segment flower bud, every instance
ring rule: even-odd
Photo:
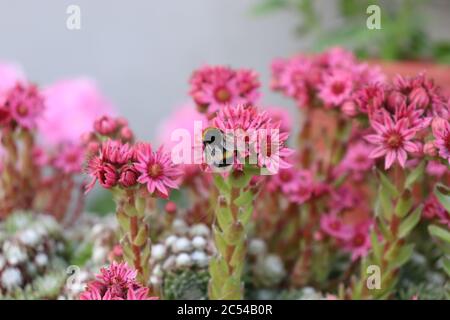
[[[415,104],[419,108],[425,108],[429,105],[430,101],[430,99],[426,91],[423,87],[418,87],[414,89],[413,89],[411,93],[409,95],[410,102]]]
[[[345,101],[341,107],[342,112],[349,117],[354,117],[358,114],[358,110],[356,105],[354,101]]]
[[[126,118],[122,117],[118,117],[117,119],[116,117],[116,121],[115,119],[117,125],[121,127],[129,126],[128,125],[128,120]]]
[[[119,182],[121,186],[126,188],[134,186],[137,182],[138,175],[137,171],[134,167],[133,165],[124,165],[126,166],[122,167],[120,175]]]
[[[90,142],[89,142],[86,148],[88,154],[95,154],[99,151],[100,147],[99,143],[94,141]]]
[[[438,152],[438,151],[433,141],[431,141],[424,144],[423,150],[424,154],[428,156],[433,157],[437,156]]]
[[[394,111],[399,107],[406,103],[406,97],[401,93],[397,91],[393,91],[389,94],[388,98],[387,103],[389,110]]]
[[[177,207],[175,203],[170,201],[165,205],[165,209],[166,213],[171,214],[175,214],[177,211]]]
[[[119,178],[117,173],[115,169],[112,165],[108,164],[104,164],[100,169],[99,174],[99,182],[103,187],[108,189],[114,187],[117,183]]]
[[[127,126],[124,126],[120,131],[120,135],[121,139],[125,141],[129,141],[133,139],[133,133],[131,129]]]
[[[117,124],[115,120],[108,116],[102,116],[94,122],[94,130],[98,133],[106,136],[110,135],[116,130],[117,126]]]

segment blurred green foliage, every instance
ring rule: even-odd
[[[114,213],[115,211],[115,204],[112,195],[112,193],[107,190],[100,188],[96,188],[94,193],[93,191],[88,199],[86,208],[88,212],[101,216]]]
[[[339,27],[335,27],[331,30],[323,25],[320,11],[312,0],[263,0],[253,9],[256,14],[267,14],[277,10],[283,10],[293,12],[298,16],[299,23],[296,31],[299,36],[312,35],[316,40],[312,51],[321,51],[328,47],[338,45],[355,51],[360,58],[379,58],[389,60],[417,60],[430,59],[443,63],[450,63],[450,42],[433,42],[426,34],[424,30],[425,21],[421,13],[422,7],[431,4],[423,0],[392,0],[388,1],[358,0],[337,0],[333,2],[342,18],[342,22]],[[381,30],[371,30],[366,27],[366,21],[369,15],[365,11],[370,4],[378,4],[381,9]]]

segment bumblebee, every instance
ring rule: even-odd
[[[234,160],[234,154],[233,146],[230,147],[226,146],[226,140],[225,135],[220,129],[213,127],[208,127],[203,131],[202,140],[203,145],[206,158],[208,163],[218,168],[224,168],[229,166],[233,164]],[[221,154],[219,154],[218,150],[221,150]]]

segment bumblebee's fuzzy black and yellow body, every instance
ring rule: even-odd
[[[203,131],[202,140],[203,146],[205,151],[208,152],[214,159],[217,148],[222,151],[222,158],[218,161],[214,161],[212,164],[216,167],[220,168],[224,168],[229,166],[233,164],[234,158],[234,150],[230,150],[226,147],[225,142],[226,141],[224,133],[219,129],[215,127],[208,127]]]

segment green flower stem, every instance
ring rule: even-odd
[[[378,195],[377,225],[382,237],[382,240],[373,229],[371,232],[371,237],[372,249],[370,254],[361,264],[361,281],[353,286],[353,298],[366,298],[385,299],[390,297],[396,286],[398,279],[398,273],[401,267],[409,261],[414,249],[414,244],[408,243],[407,237],[419,222],[422,210],[422,206],[415,205],[411,193],[412,188],[415,182],[422,176],[425,165],[426,164],[422,163],[407,176],[404,175],[405,171],[398,167],[394,169],[394,179],[393,183],[388,176],[379,171],[378,175],[380,183],[380,187]],[[374,265],[380,267],[381,284],[380,288],[368,288],[367,283],[368,275],[366,272],[368,265]]]
[[[209,271],[211,276],[208,290],[209,298],[215,300],[229,299],[234,300],[243,299],[243,284],[241,281],[245,260],[246,248],[246,229],[249,223],[253,210],[253,193],[246,188],[252,176],[251,170],[245,170],[244,173],[231,173],[229,177],[225,180],[219,174],[215,178],[215,184],[220,194],[215,213],[215,221],[213,229],[214,239],[217,251],[217,255],[211,259]]]
[[[148,261],[151,253],[151,246],[149,234],[149,228],[145,220],[145,213],[146,201],[133,190],[115,190],[114,195],[116,200],[117,208],[116,214],[122,233],[122,238],[121,243],[124,255],[125,261],[136,269],[138,273],[138,280],[147,287],[149,278],[149,265]]]

